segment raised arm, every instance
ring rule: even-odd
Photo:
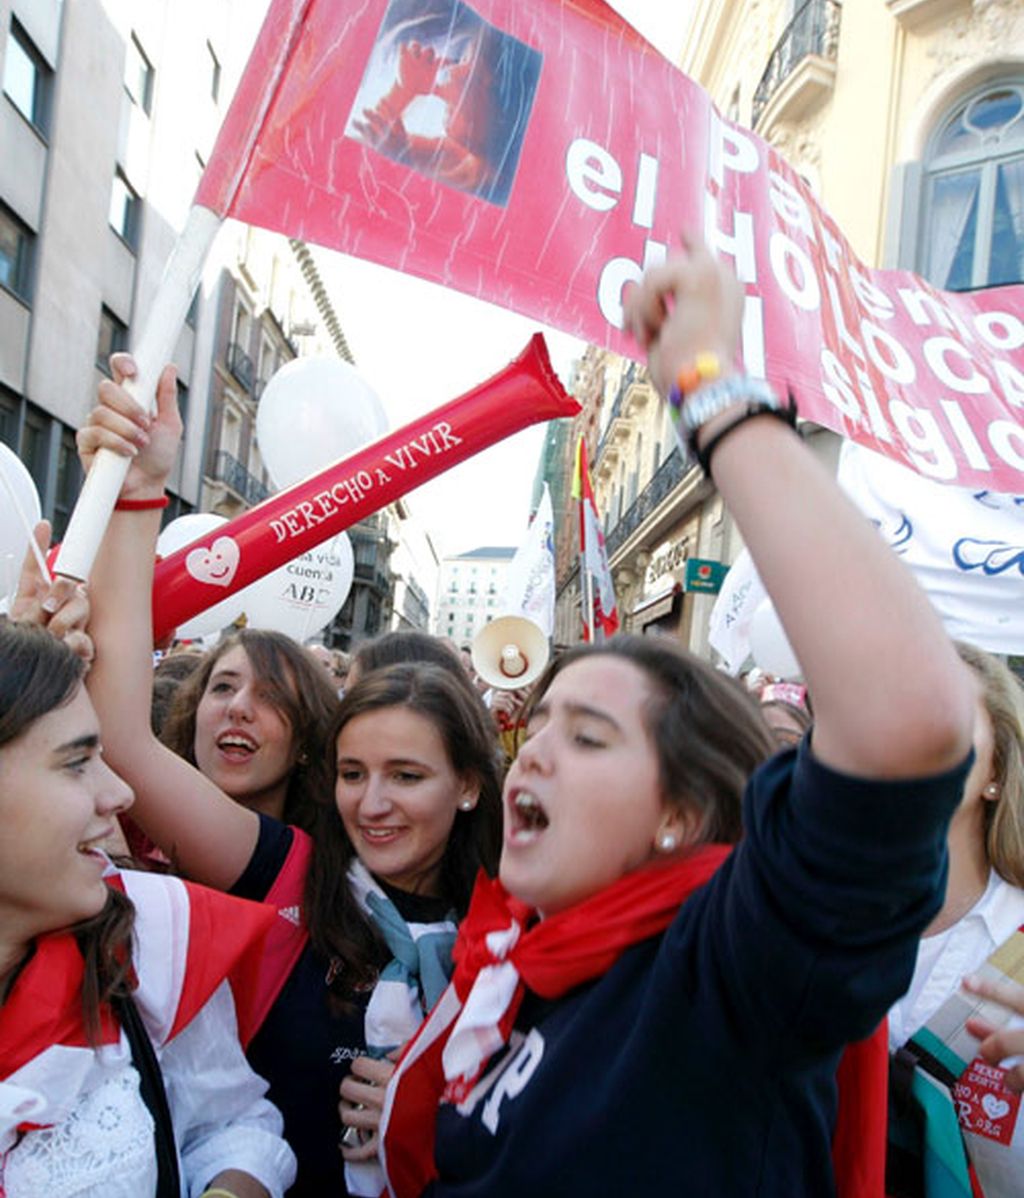
[[[136,798],[131,817],[188,877],[223,890],[235,883],[251,857],[258,835],[259,817],[230,799],[194,767],[157,741],[151,731],[152,653],[151,590],[161,509],[114,511],[88,586],[93,606],[89,628],[97,653],[87,684],[102,725],[105,757],[134,789]],[[86,469],[98,447],[106,447],[134,458],[122,491],[122,499],[145,500],[161,498],[181,435],[173,368],[165,368],[158,385],[156,414],[151,419],[119,384],[135,367],[126,354],[112,358],[114,379],[100,383],[99,403],[78,435],[78,447]]]
[[[892,779],[937,773],[963,759],[971,742],[974,687],[931,606],[914,579],[790,428],[771,416],[746,419],[718,443],[713,456],[713,479],[736,521],[801,664],[815,704],[814,753],[829,766],[860,776]],[[724,376],[735,373],[743,294],[734,277],[703,245],[695,244],[649,273],[626,301],[627,326],[648,350],[652,378],[665,396],[682,370],[693,366],[699,353],[715,353]],[[711,418],[697,433],[700,446],[737,420],[748,402],[741,389],[737,404]]]

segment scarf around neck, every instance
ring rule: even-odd
[[[437,1107],[442,1102],[459,1103],[470,1093],[491,1055],[507,1043],[527,987],[545,999],[556,999],[606,972],[629,947],[666,931],[689,896],[705,884],[731,853],[733,846],[713,844],[699,848],[684,859],[655,865],[633,872],[584,901],[544,919],[481,872],[454,950],[455,972],[451,983],[403,1054],[386,1094],[380,1130],[380,1154],[391,1198],[417,1198],[437,1175],[434,1148]],[[888,1053],[884,1021],[870,1038],[846,1048],[838,1069],[839,1102],[832,1150],[838,1198],[879,1198],[883,1191]]]
[[[386,1095],[381,1126],[381,1157],[393,1198],[416,1198],[435,1176],[434,1147],[436,1109],[440,1101],[459,1102],[471,1091],[491,1054],[507,1043],[526,989],[551,1000],[606,972],[628,947],[665,931],[691,893],[708,881],[731,851],[731,846],[709,845],[680,861],[654,865],[630,874],[582,902],[537,922],[537,912],[508,893],[499,881],[480,874],[454,950],[455,972],[451,983],[403,1055]]]
[[[451,957],[457,929],[453,918],[427,922],[407,922],[396,906],[357,857],[349,868],[348,879],[352,892],[385,941],[391,958],[381,971],[368,1003],[364,1019],[366,1050],[371,1057],[381,1058],[410,1040],[446,987],[451,973]],[[374,1161],[345,1162],[346,1187],[350,1195],[375,1197],[383,1191],[385,1183],[379,1164]]]
[[[230,983],[237,1011],[244,1014],[256,974],[259,956],[273,913],[262,905],[237,899],[165,875],[111,871],[106,878],[107,885],[125,892],[135,908],[133,971],[138,985],[133,995],[157,1052],[189,1024],[224,979]],[[0,1009],[0,1153],[7,1150],[22,1131],[60,1123],[78,1099],[115,1065],[131,1060],[128,1044],[110,1004],[101,1006],[98,1044],[90,1042],[81,999],[85,964],[73,931],[63,930],[40,936]]]

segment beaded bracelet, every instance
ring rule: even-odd
[[[145,499],[119,499],[114,506],[114,511],[139,511],[163,509],[169,505],[169,497],[165,494],[161,496]]]
[[[717,354],[704,350],[696,355],[692,364],[682,367],[677,375],[675,387],[683,398],[704,385],[715,381],[722,376],[721,362]]]

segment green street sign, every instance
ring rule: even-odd
[[[691,558],[686,561],[685,568],[684,585],[686,592],[718,593],[728,572],[729,567],[718,561],[703,559]]]

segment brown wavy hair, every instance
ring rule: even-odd
[[[195,766],[196,712],[216,664],[229,650],[240,646],[245,652],[253,672],[273,707],[290,725],[297,761],[290,771],[282,820],[311,833],[316,825],[317,802],[332,791],[333,780],[331,727],[339,702],[325,671],[291,637],[270,630],[244,629],[222,640],[202,658],[197,668],[177,688],[160,736],[161,742]]]
[[[72,701],[83,683],[84,663],[62,643],[38,627],[0,621],[0,752],[24,734],[40,718]],[[82,1007],[87,1033],[93,1046],[99,1040],[102,1007],[113,999],[128,996],[134,987],[131,963],[131,941],[135,909],[125,894],[110,888],[105,905],[98,914],[71,927],[83,957]]]
[[[756,767],[779,749],[754,700],[738,684],[698,658],[666,639],[621,635],[602,644],[574,646],[550,664],[524,706],[521,718],[528,722],[531,713],[559,673],[575,662],[600,655],[628,661],[644,673],[652,693],[643,713],[643,721],[658,759],[660,788],[666,803],[699,816],[699,842],[736,843],[742,836],[741,800],[747,781]]]
[[[1000,795],[997,801],[983,803],[987,855],[991,865],[1004,880],[1020,888],[1024,888],[1024,689],[1015,675],[1000,659],[972,645],[962,642],[953,642],[958,653],[981,683],[981,697],[992,725],[994,737],[993,764]]]
[[[479,799],[472,811],[458,811],[442,858],[439,887],[441,897],[447,900],[458,919],[465,915],[476,876],[482,867],[492,877],[496,872],[501,841],[501,773],[495,728],[484,705],[456,661],[457,672],[433,664],[407,663],[372,670],[346,692],[330,734],[332,776],[336,775],[335,745],[342,729],[356,716],[400,706],[425,717],[438,731],[455,774],[479,787]],[[352,893],[346,873],[357,854],[343,825],[332,790],[318,804],[311,866],[306,879],[304,899],[305,913],[313,948],[332,964],[331,999],[336,1006],[351,998],[353,991],[373,984],[382,961],[383,941]]]

